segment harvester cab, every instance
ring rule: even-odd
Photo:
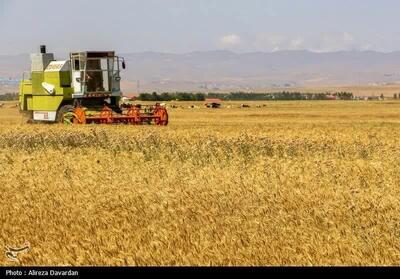
[[[71,53],[68,60],[58,61],[54,59],[54,55],[46,52],[46,46],[41,46],[40,54],[31,54],[31,70],[28,75],[24,75],[20,84],[19,98],[21,111],[30,112],[30,122],[55,122],[77,124],[132,124],[136,125],[145,124],[168,125],[168,114],[166,108],[158,104],[150,106],[126,105],[120,106],[122,94],[120,85],[121,79],[120,70],[125,68],[124,58],[116,56],[113,51],[97,51],[75,52]]]
[[[95,95],[101,96],[106,94],[114,97],[118,97],[120,93],[120,64],[121,58],[115,56],[114,52],[79,52],[70,54],[70,59],[72,66],[72,83],[74,90],[73,96],[76,98],[82,98],[88,95],[94,96]]]

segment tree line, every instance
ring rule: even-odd
[[[0,94],[0,101],[13,101],[18,100],[18,93],[7,93],[3,94]]]
[[[282,91],[284,92],[266,93],[249,93],[243,92],[221,93],[187,93],[177,92],[173,93],[167,92],[159,94],[155,92],[151,93],[140,93],[137,99],[143,101],[204,101],[208,98],[216,98],[227,101],[263,101],[286,100],[329,100],[333,97],[342,100],[350,100],[354,98],[353,93],[349,92],[338,92],[333,94],[327,93],[313,93],[291,92]]]
[[[353,93],[349,92],[338,92],[333,94],[325,93],[311,93],[289,92],[282,91],[284,92],[266,93],[249,93],[243,92],[221,93],[197,93],[175,92],[167,92],[159,94],[155,92],[151,93],[141,93],[137,99],[143,101],[160,101],[158,102],[167,101],[204,101],[208,98],[216,98],[227,101],[263,101],[286,100],[328,100],[334,97],[341,100],[350,100],[354,98]],[[0,101],[11,101],[18,100],[18,93],[7,93],[3,94],[0,94]]]

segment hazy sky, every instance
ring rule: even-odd
[[[160,51],[177,53],[206,50],[225,49],[241,52],[256,51],[271,51],[291,49],[307,49],[315,51],[329,51],[357,49],[387,51],[400,50],[400,1],[396,0],[205,0],[100,0],[93,1],[73,0],[64,1],[47,0],[0,0],[0,54],[30,53],[37,50],[39,44],[47,44],[50,50],[60,53],[68,52],[74,50],[114,49],[120,52]]]

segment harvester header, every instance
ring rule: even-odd
[[[21,111],[29,113],[31,122],[53,122],[77,124],[131,124],[136,125],[145,124],[168,125],[168,114],[166,108],[159,104],[148,106],[143,106],[136,104],[125,104],[121,106],[122,93],[120,88],[121,78],[120,71],[126,67],[124,58],[117,56],[114,51],[96,51],[74,52],[70,54],[68,60],[55,60],[54,55],[46,52],[46,46],[40,46],[40,53],[31,55],[31,71],[23,76],[20,86],[19,98]]]

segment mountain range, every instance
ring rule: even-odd
[[[264,88],[285,88],[323,86],[372,85],[395,84],[400,81],[400,52],[383,53],[374,51],[346,51],[326,53],[319,53],[303,50],[305,51],[292,51],[237,53],[229,51],[207,51],[179,54],[152,52],[133,53],[121,54],[126,60],[127,68],[123,73],[123,90],[128,91],[179,91],[183,90],[198,91],[223,90],[252,90]],[[21,77],[23,71],[29,70],[30,63],[28,54],[9,56],[0,56],[0,77],[13,78]]]

